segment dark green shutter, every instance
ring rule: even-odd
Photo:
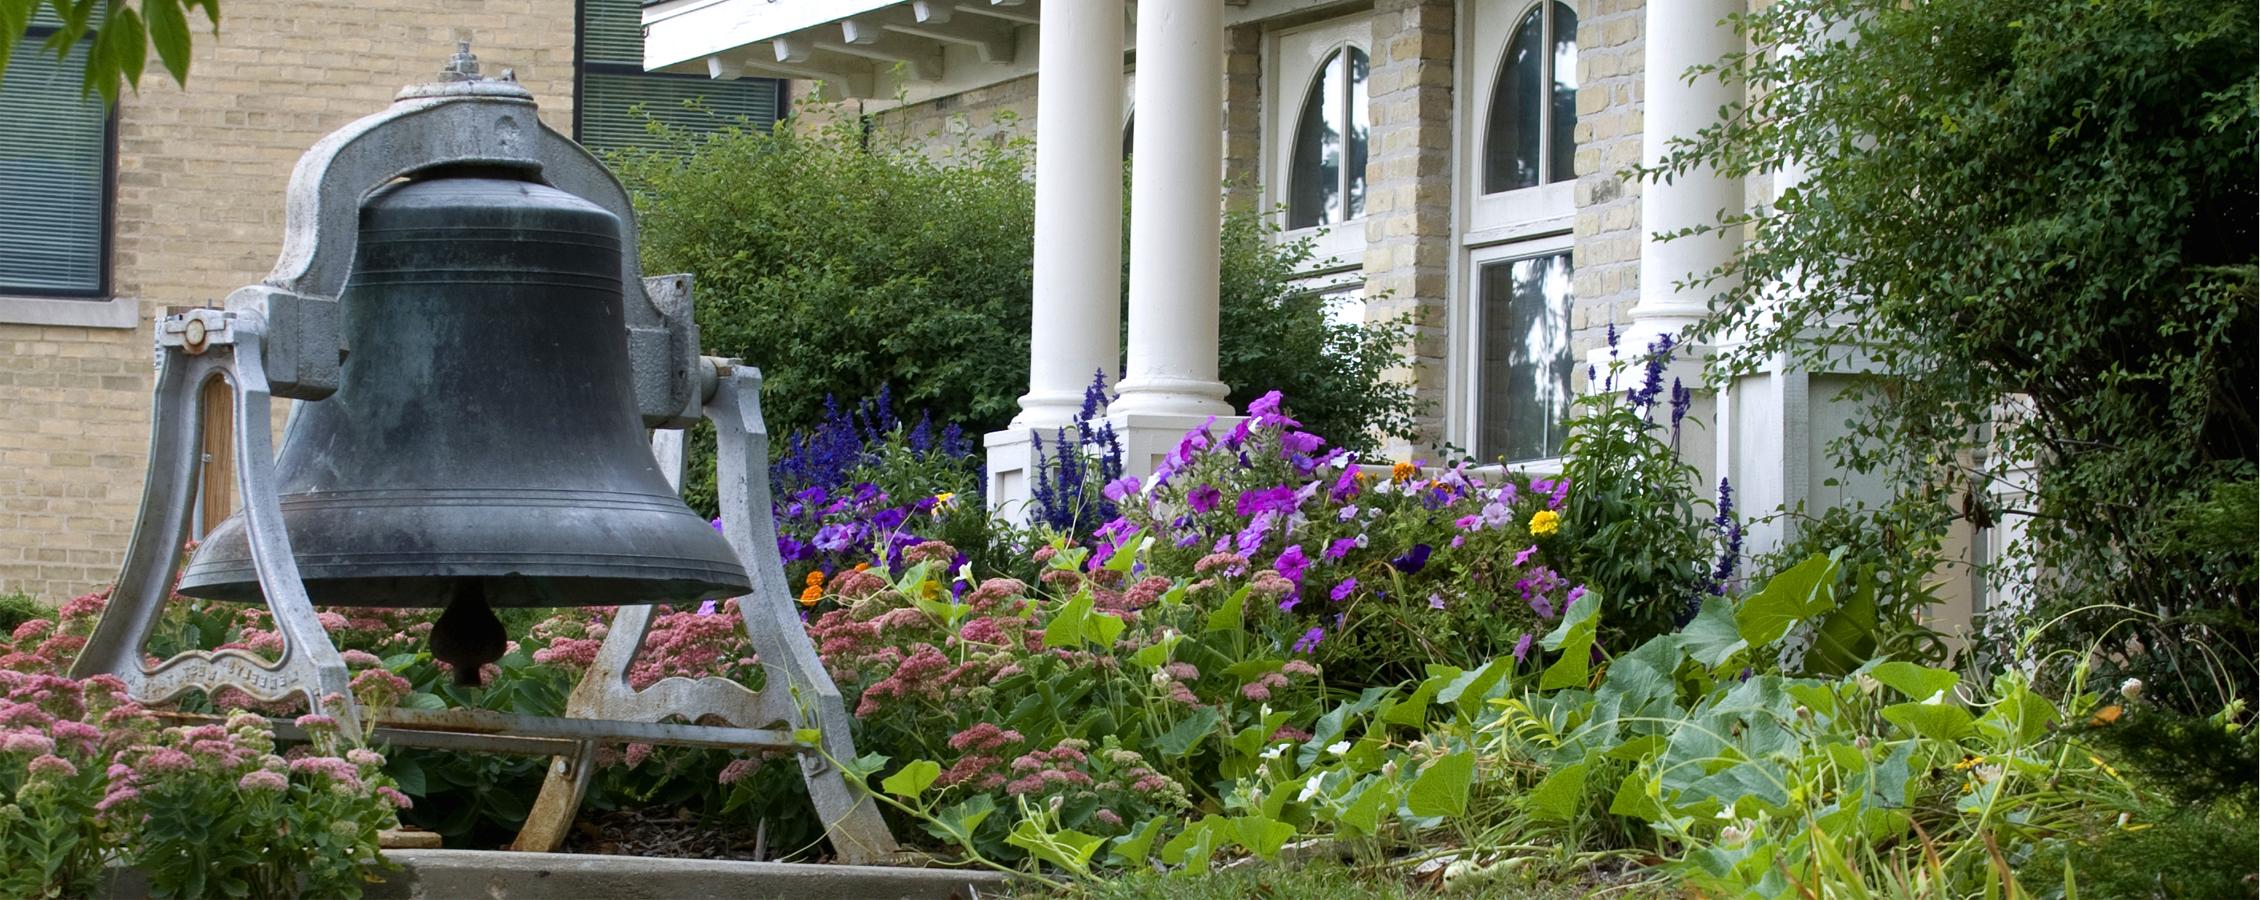
[[[95,296],[105,290],[104,241],[109,117],[98,95],[81,97],[82,70],[90,43],[82,42],[60,61],[40,46],[49,30],[36,26],[13,50],[4,78],[0,78],[0,294]]]
[[[764,78],[717,80],[685,75],[642,72],[641,8],[637,0],[584,0],[581,24],[581,93],[576,97],[578,141],[599,152],[633,147],[658,148],[663,145],[648,134],[647,118],[697,134],[744,122],[766,131],[782,113],[778,106],[780,83]],[[685,101],[697,101],[699,109],[686,108]]]

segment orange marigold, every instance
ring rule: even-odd
[[[1412,463],[1405,461],[1397,461],[1392,467],[1392,481],[1401,484],[1411,479],[1418,472]]]

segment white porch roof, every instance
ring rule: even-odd
[[[1038,33],[1044,5],[1081,0],[658,0],[643,7],[646,69],[732,78],[751,76],[826,81],[836,97],[916,103],[1024,76],[1036,71]],[[1227,25],[1330,4],[1334,0],[1221,0]],[[1125,51],[1131,49],[1135,27],[1125,27]]]

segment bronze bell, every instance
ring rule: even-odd
[[[376,191],[362,204],[352,272],[340,297],[344,362],[336,394],[299,407],[277,455],[277,481],[287,532],[310,599],[319,605],[449,608],[434,627],[432,650],[470,681],[481,664],[501,656],[503,631],[488,607],[583,606],[693,601],[745,594],[749,576],[722,536],[681,501],[657,467],[635,405],[623,309],[620,222],[610,211],[540,183],[523,169],[459,168],[427,172]],[[260,591],[239,513],[214,530],[187,565],[178,590],[195,597],[251,602]]]

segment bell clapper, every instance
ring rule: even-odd
[[[496,617],[487,601],[484,583],[481,579],[466,579],[461,581],[441,616],[434,623],[429,640],[429,647],[434,659],[448,663],[454,669],[455,684],[466,686],[482,685],[481,670],[484,665],[500,659],[506,651],[507,636],[503,623]]]

